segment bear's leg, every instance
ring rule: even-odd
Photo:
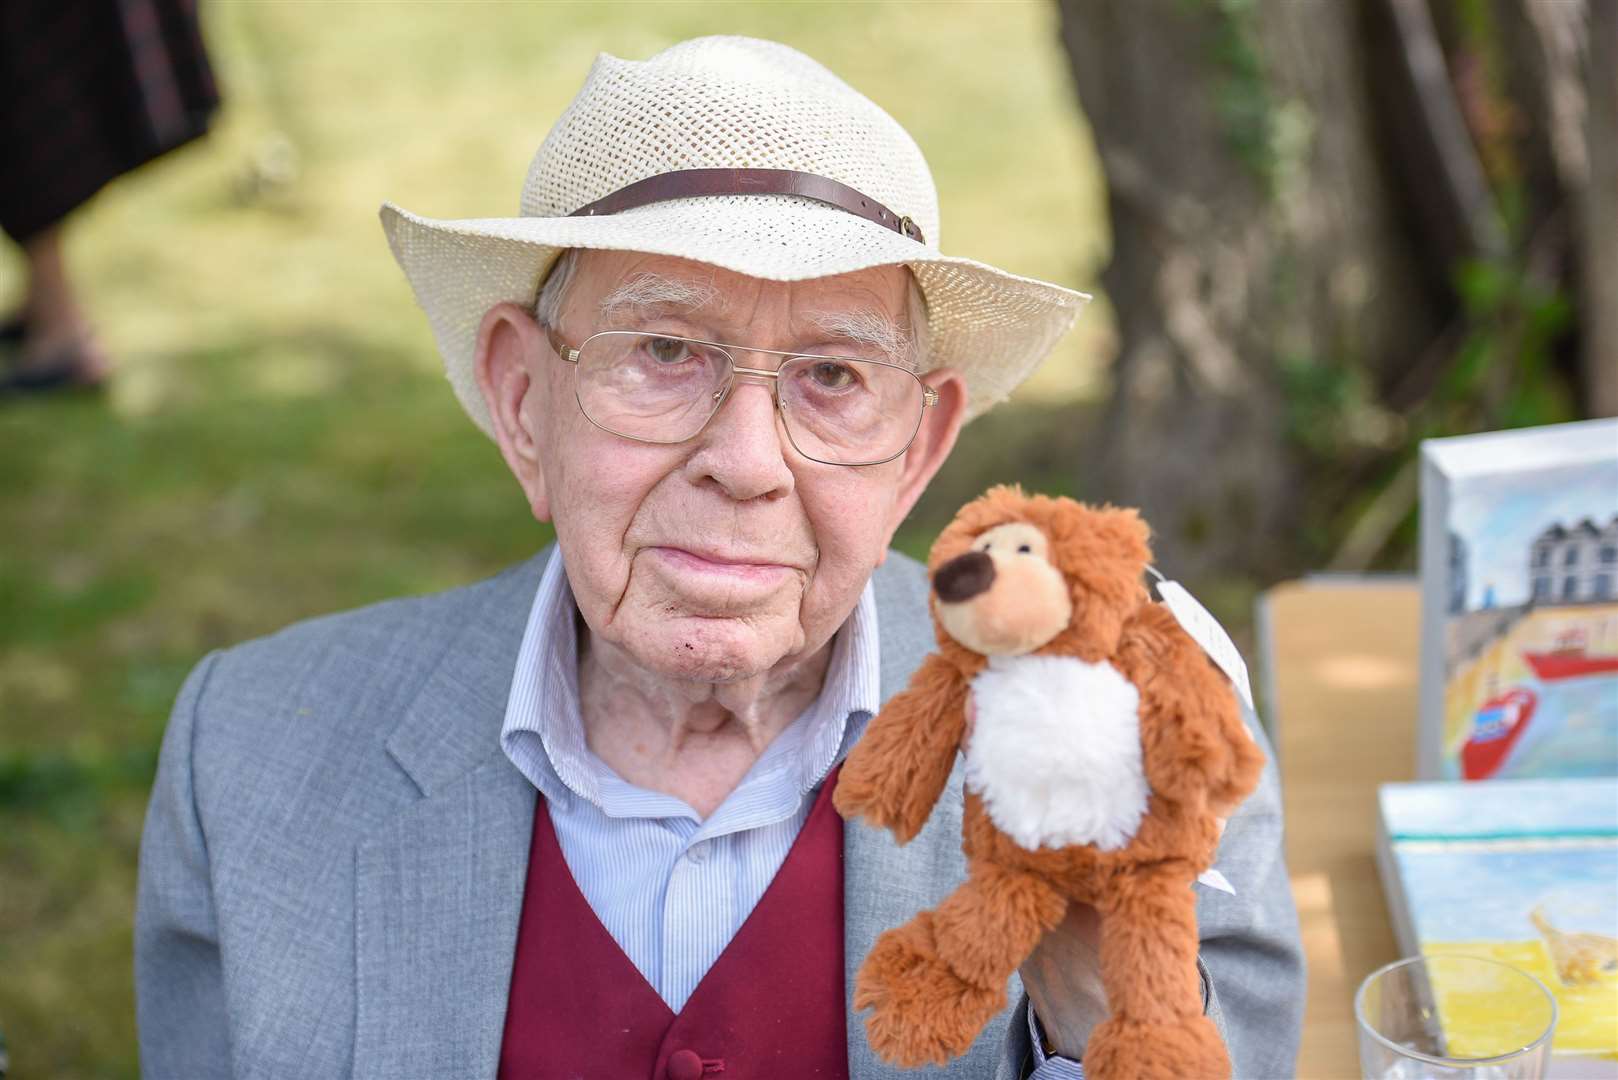
[[[1196,965],[1198,945],[1194,894],[1188,876],[1147,872],[1119,875],[1110,893],[1101,899],[1101,970],[1111,1015],[1092,1031],[1082,1060],[1087,1080],[1176,1080],[1187,1077],[1222,1078],[1231,1076],[1228,1055],[1212,1021],[1204,1015],[1200,977]]]
[[[919,913],[911,922],[882,934],[858,973],[854,1006],[874,1009],[866,1024],[870,1045],[886,1059],[907,1067],[929,1063],[942,1064],[969,1049],[988,1020],[1006,1006],[1006,981],[1048,928],[1061,921],[1067,902],[1040,879],[1008,872],[988,864],[973,863],[967,880],[934,911]]]
[[[967,881],[939,905],[934,918],[939,954],[964,981],[983,986],[1002,986],[1033,950],[1043,935],[1062,921],[1069,901],[1040,876],[1007,869],[989,862],[972,861]]]

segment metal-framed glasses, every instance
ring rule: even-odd
[[[880,464],[900,456],[913,441],[926,409],[937,404],[937,394],[906,367],[884,361],[748,348],[666,334],[617,330],[595,333],[576,347],[568,346],[553,326],[546,331],[557,356],[574,367],[575,396],[585,417],[597,427],[624,438],[647,443],[674,444],[691,439],[703,430],[741,378],[771,382],[776,406],[791,444],[802,456],[821,463],[849,466]],[[749,353],[782,358],[775,369],[742,366],[732,353]]]

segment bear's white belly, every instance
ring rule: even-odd
[[[996,657],[972,682],[975,722],[965,753],[965,786],[981,796],[992,823],[1023,847],[1031,849],[1091,844],[1104,851],[1120,849],[1131,840],[1145,811],[1150,790],[1143,772],[1137,688],[1109,663],[1091,664],[1065,656]]]

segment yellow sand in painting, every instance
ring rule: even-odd
[[[1597,1055],[1618,1060],[1618,972],[1603,974],[1596,983],[1575,987],[1563,986],[1541,941],[1429,943],[1423,950],[1429,956],[1457,954],[1497,960],[1532,974],[1553,991],[1559,1010],[1552,1052]],[[1440,983],[1437,988],[1439,1010],[1453,1056],[1479,1057],[1506,1052],[1515,1039],[1519,1046],[1533,1039],[1537,1033],[1508,995],[1490,993],[1488,987],[1447,988]]]
[[[1474,660],[1460,664],[1446,686],[1443,737],[1443,755],[1453,761],[1471,732],[1473,715],[1484,702],[1504,688],[1531,678],[1533,673],[1520,654],[1525,651],[1553,651],[1570,631],[1582,635],[1584,651],[1593,656],[1608,656],[1618,653],[1618,605],[1583,605],[1575,607],[1553,607],[1529,611],[1503,636],[1486,646]]]

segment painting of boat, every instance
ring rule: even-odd
[[[1463,778],[1469,780],[1489,779],[1497,774],[1525,735],[1533,718],[1538,698],[1530,688],[1514,687],[1485,701],[1475,713],[1472,733],[1461,749],[1459,756]]]
[[[1618,655],[1604,655],[1592,656],[1587,653],[1583,632],[1575,630],[1562,635],[1552,650],[1541,652],[1524,651],[1521,656],[1540,680],[1547,682],[1618,673]]]

